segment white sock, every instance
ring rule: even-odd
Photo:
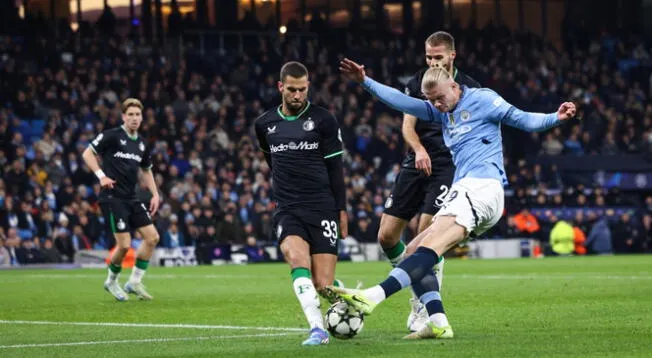
[[[377,304],[385,300],[386,296],[384,291],[380,285],[376,285],[376,286],[371,287],[363,291],[364,296]]]
[[[306,277],[298,277],[293,282],[294,291],[300,303],[311,329],[316,328],[324,329],[324,323],[320,308],[320,301],[317,292],[311,279]]]
[[[109,267],[108,270],[108,274],[107,281],[116,281],[118,279],[119,275],[119,273],[114,273]]]
[[[440,328],[449,326],[449,323],[447,317],[444,313],[436,313],[432,315],[430,315],[430,320],[435,326]]]
[[[146,271],[142,269],[135,267],[133,269],[129,280],[130,282],[139,283],[142,281],[142,277],[143,277]]]

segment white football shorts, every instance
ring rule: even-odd
[[[485,232],[497,223],[501,217],[504,209],[504,192],[502,184],[498,181],[494,179],[478,178],[463,178],[452,185],[446,198],[444,204],[435,216],[455,216],[458,224],[466,228],[468,236],[472,233],[477,236]]]

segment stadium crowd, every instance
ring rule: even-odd
[[[370,76],[401,89],[406,79],[425,64],[421,38],[404,41],[394,36],[384,40],[350,34],[336,44],[324,43],[313,37],[259,36],[239,52],[234,49],[202,51],[190,41],[181,57],[147,44],[141,37],[121,37],[90,29],[84,36],[65,31],[59,41],[47,41],[44,35],[0,37],[0,175],[0,265],[71,261],[77,249],[111,249],[114,240],[107,234],[97,200],[100,185],[81,159],[81,153],[98,132],[121,124],[120,100],[127,97],[139,97],[145,106],[142,130],[153,146],[154,174],[164,202],[154,222],[161,235],[161,247],[210,245],[219,241],[251,245],[273,241],[272,212],[274,207],[269,170],[251,132],[252,121],[266,110],[275,108],[280,100],[275,84],[281,64],[290,60],[301,60],[311,71],[311,101],[327,108],[339,119],[346,149],[345,162],[350,234],[360,242],[375,242],[379,218],[407,148],[401,136],[401,115],[369,97],[361,88],[343,81],[335,64],[343,54],[366,64]],[[510,183],[504,218],[487,237],[535,237],[546,242],[561,222],[580,230],[590,244],[589,253],[652,251],[652,196],[565,183],[562,171],[529,163],[531,155],[609,155],[652,152],[652,81],[647,82],[652,68],[650,48],[642,40],[604,35],[567,43],[565,52],[532,34],[512,33],[507,28],[493,27],[482,30],[451,28],[457,40],[456,66],[524,110],[550,112],[564,98],[578,102],[581,121],[540,134],[528,134],[504,129],[505,159]],[[534,216],[529,209],[540,207],[612,207],[627,204],[637,209],[620,215],[578,215],[572,222],[563,221],[551,213]]]

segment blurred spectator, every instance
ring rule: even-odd
[[[172,223],[169,227],[165,233],[163,237],[163,247],[170,248],[174,248],[181,247],[185,246],[184,238],[183,234],[179,231],[176,223]]]
[[[579,227],[575,226],[573,227],[574,237],[574,250],[575,254],[580,255],[584,255],[588,252],[587,251],[586,247],[584,246],[586,241],[586,235]]]
[[[258,245],[256,238],[253,236],[248,236],[246,240],[246,244],[242,250],[248,257],[248,262],[254,262],[252,263],[261,262],[266,262],[270,261],[269,254],[262,247]]]
[[[557,221],[556,218],[550,221],[556,222],[550,234],[550,242],[552,250],[555,254],[560,255],[568,255],[572,254],[575,250],[574,239],[574,231],[572,226],[567,222],[563,220]]]
[[[44,263],[60,263],[63,261],[61,255],[58,250],[54,248],[53,240],[49,239],[45,239],[43,245],[40,249],[40,255]]]
[[[542,144],[543,152],[544,154],[552,156],[561,154],[564,149],[564,144],[555,137],[553,133],[547,133],[546,138]]]
[[[540,226],[537,218],[533,215],[530,212],[527,208],[525,208],[513,217],[514,224],[519,232],[521,234],[526,236],[537,237],[540,230]]]
[[[613,229],[613,249],[615,253],[632,253],[640,251],[639,242],[640,229],[638,227],[632,220],[629,214],[625,213],[620,218],[620,220],[615,223]]]
[[[233,212],[228,212],[224,215],[224,219],[218,223],[216,230],[216,234],[217,238],[220,242],[243,243],[244,241],[244,232],[241,224]]]
[[[598,217],[594,212],[590,212],[588,216],[588,221],[593,225],[584,246],[589,250],[589,253],[606,254],[610,254],[613,252],[611,231],[608,225],[607,218],[603,217]]]
[[[21,245],[16,251],[16,257],[18,261],[21,265],[30,264],[40,263],[42,261],[41,256],[39,249],[39,238],[32,239],[22,240]]]
[[[17,251],[21,245],[21,241],[17,234],[15,229],[13,228],[8,230],[6,239],[4,241],[5,247],[8,253],[9,257],[10,265],[13,266],[18,266],[19,264],[17,255]]]
[[[7,267],[11,266],[11,257],[9,252],[5,246],[5,240],[4,238],[0,238],[0,267]]]
[[[358,242],[372,243],[377,241],[377,232],[371,226],[371,222],[370,218],[363,214],[359,218],[357,223],[357,227],[353,231],[353,237],[355,237]]]
[[[54,244],[57,249],[61,254],[66,262],[72,263],[74,259],[75,249],[72,239],[72,234],[69,228],[69,219],[65,213],[61,213],[59,217],[58,226],[54,231],[53,238],[54,236]]]

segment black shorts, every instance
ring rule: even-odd
[[[152,224],[152,220],[149,212],[145,204],[138,200],[124,200],[114,199],[110,201],[99,202],[109,232],[114,233],[126,233],[139,228]]]
[[[438,170],[433,167],[433,172],[431,176],[427,176],[424,172],[415,168],[401,168],[393,188],[392,193],[386,201],[384,213],[409,221],[417,212],[432,215],[436,214],[439,209],[443,204],[454,177],[454,168],[448,167]]]
[[[338,255],[338,242],[340,238],[339,221],[339,215],[335,212],[304,212],[298,213],[293,211],[279,210],[274,215],[274,225],[279,243],[288,236],[295,235],[304,239],[310,245],[310,254],[322,254],[324,253]]]

